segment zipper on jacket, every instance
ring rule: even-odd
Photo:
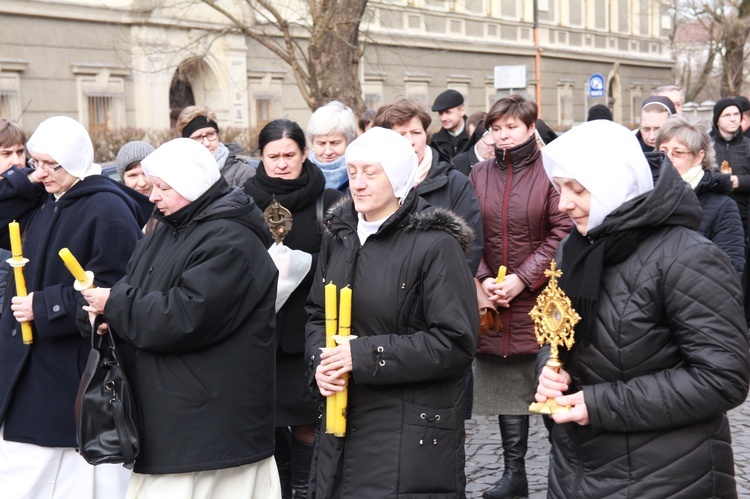
[[[508,174],[503,202],[502,229],[502,245],[501,265],[507,265],[508,257],[508,250],[507,217],[509,200],[511,192],[513,176],[513,171],[509,155],[503,148],[503,153],[507,166]],[[509,320],[510,314],[510,307],[505,309],[502,323],[503,325],[504,338],[501,353],[503,358],[507,357],[509,352],[510,336]]]

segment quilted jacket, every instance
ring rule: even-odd
[[[506,265],[508,274],[516,274],[526,285],[523,291],[511,301],[510,307],[499,309],[503,326],[499,333],[480,336],[477,353],[500,356],[537,354],[539,348],[533,329],[533,323],[528,314],[547,280],[543,272],[548,269],[560,242],[571,230],[572,220],[558,210],[559,196],[544,172],[541,156],[536,140],[533,136],[525,143],[510,149],[496,152],[496,157],[481,162],[474,166],[469,178],[476,190],[482,214],[482,225],[484,233],[484,247],[480,264],[476,276],[480,281],[497,276],[499,265]]]
[[[573,381],[569,394],[583,390],[591,424],[560,423],[552,427],[548,498],[627,498],[726,498],[737,497],[730,431],[726,412],[743,402],[747,394],[750,365],[740,282],[729,258],[720,249],[691,229],[700,223],[700,207],[691,189],[668,163],[652,164],[656,188],[623,204],[586,235],[594,239],[619,230],[646,227],[657,227],[657,231],[641,241],[632,255],[620,263],[604,268],[595,329],[589,346],[574,345],[564,364]],[[560,252],[565,259],[564,242]]]

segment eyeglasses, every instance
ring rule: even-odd
[[[211,131],[201,135],[193,136],[189,137],[192,139],[199,142],[203,142],[205,138],[206,139],[210,140],[208,141],[213,141],[217,139],[218,135],[219,134],[215,131],[213,130]]]
[[[682,159],[689,155],[693,154],[689,151],[685,151],[677,149],[670,150],[664,149],[660,151],[663,152],[672,159]]]
[[[62,168],[62,164],[48,163],[44,162],[34,159],[30,159],[28,162],[29,166],[34,170],[43,170],[48,173],[56,172]]]

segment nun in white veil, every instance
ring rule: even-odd
[[[461,218],[446,209],[429,207],[413,188],[418,162],[408,141],[393,130],[372,127],[348,146],[346,154],[351,197],[332,209],[326,220],[326,231],[314,283],[309,296],[306,353],[309,359],[315,391],[326,398],[343,389],[345,374],[349,375],[345,438],[320,433],[317,451],[317,469],[312,471],[316,497],[463,497],[465,493],[463,420],[467,370],[475,353],[478,322],[476,295],[464,255],[471,244],[472,232]],[[351,325],[355,340],[320,353],[325,344],[325,285],[333,283],[340,289],[348,285],[352,292]]]
[[[695,194],[663,153],[642,154],[638,142],[629,130],[608,120],[593,120],[575,128],[541,150],[546,172],[560,194],[559,209],[571,217],[577,227],[561,245],[557,257],[562,274],[559,284],[582,319],[575,327],[575,344],[566,355],[561,372],[543,367],[535,397],[539,403],[550,398],[571,409],[551,416],[556,424],[552,427],[548,497],[733,497],[737,497],[729,427],[726,412],[742,403],[747,395],[750,364],[740,281],[726,253],[694,231],[703,216]],[[540,353],[542,364],[550,353],[544,348]]]
[[[137,201],[117,183],[99,174],[100,168],[93,162],[94,150],[88,134],[81,124],[66,116],[56,116],[43,121],[28,141],[32,169],[9,168],[0,182],[0,246],[9,248],[8,223],[17,220],[22,233],[23,256],[29,259],[24,269],[28,296],[8,299],[0,321],[0,417],[2,428],[0,443],[0,494],[4,499],[73,497],[91,499],[123,496],[131,472],[118,465],[91,466],[77,454],[74,415],[74,402],[91,342],[82,336],[76,324],[77,301],[82,297],[73,287],[74,280],[58,256],[59,250],[67,246],[83,267],[95,273],[95,286],[111,286],[125,274],[126,264],[142,233],[139,229],[146,219]],[[32,325],[33,344],[23,345],[19,325],[23,321]]]

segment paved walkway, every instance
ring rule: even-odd
[[[466,457],[467,499],[481,499],[481,494],[500,478],[503,470],[502,457],[502,449],[496,417],[489,417],[475,415],[474,419],[467,421]],[[750,497],[750,398],[743,405],[730,412],[729,416],[732,432],[735,465],[739,497]],[[531,416],[529,446],[526,461],[530,498],[539,499],[546,497],[548,460],[548,449],[547,432],[539,416]]]

